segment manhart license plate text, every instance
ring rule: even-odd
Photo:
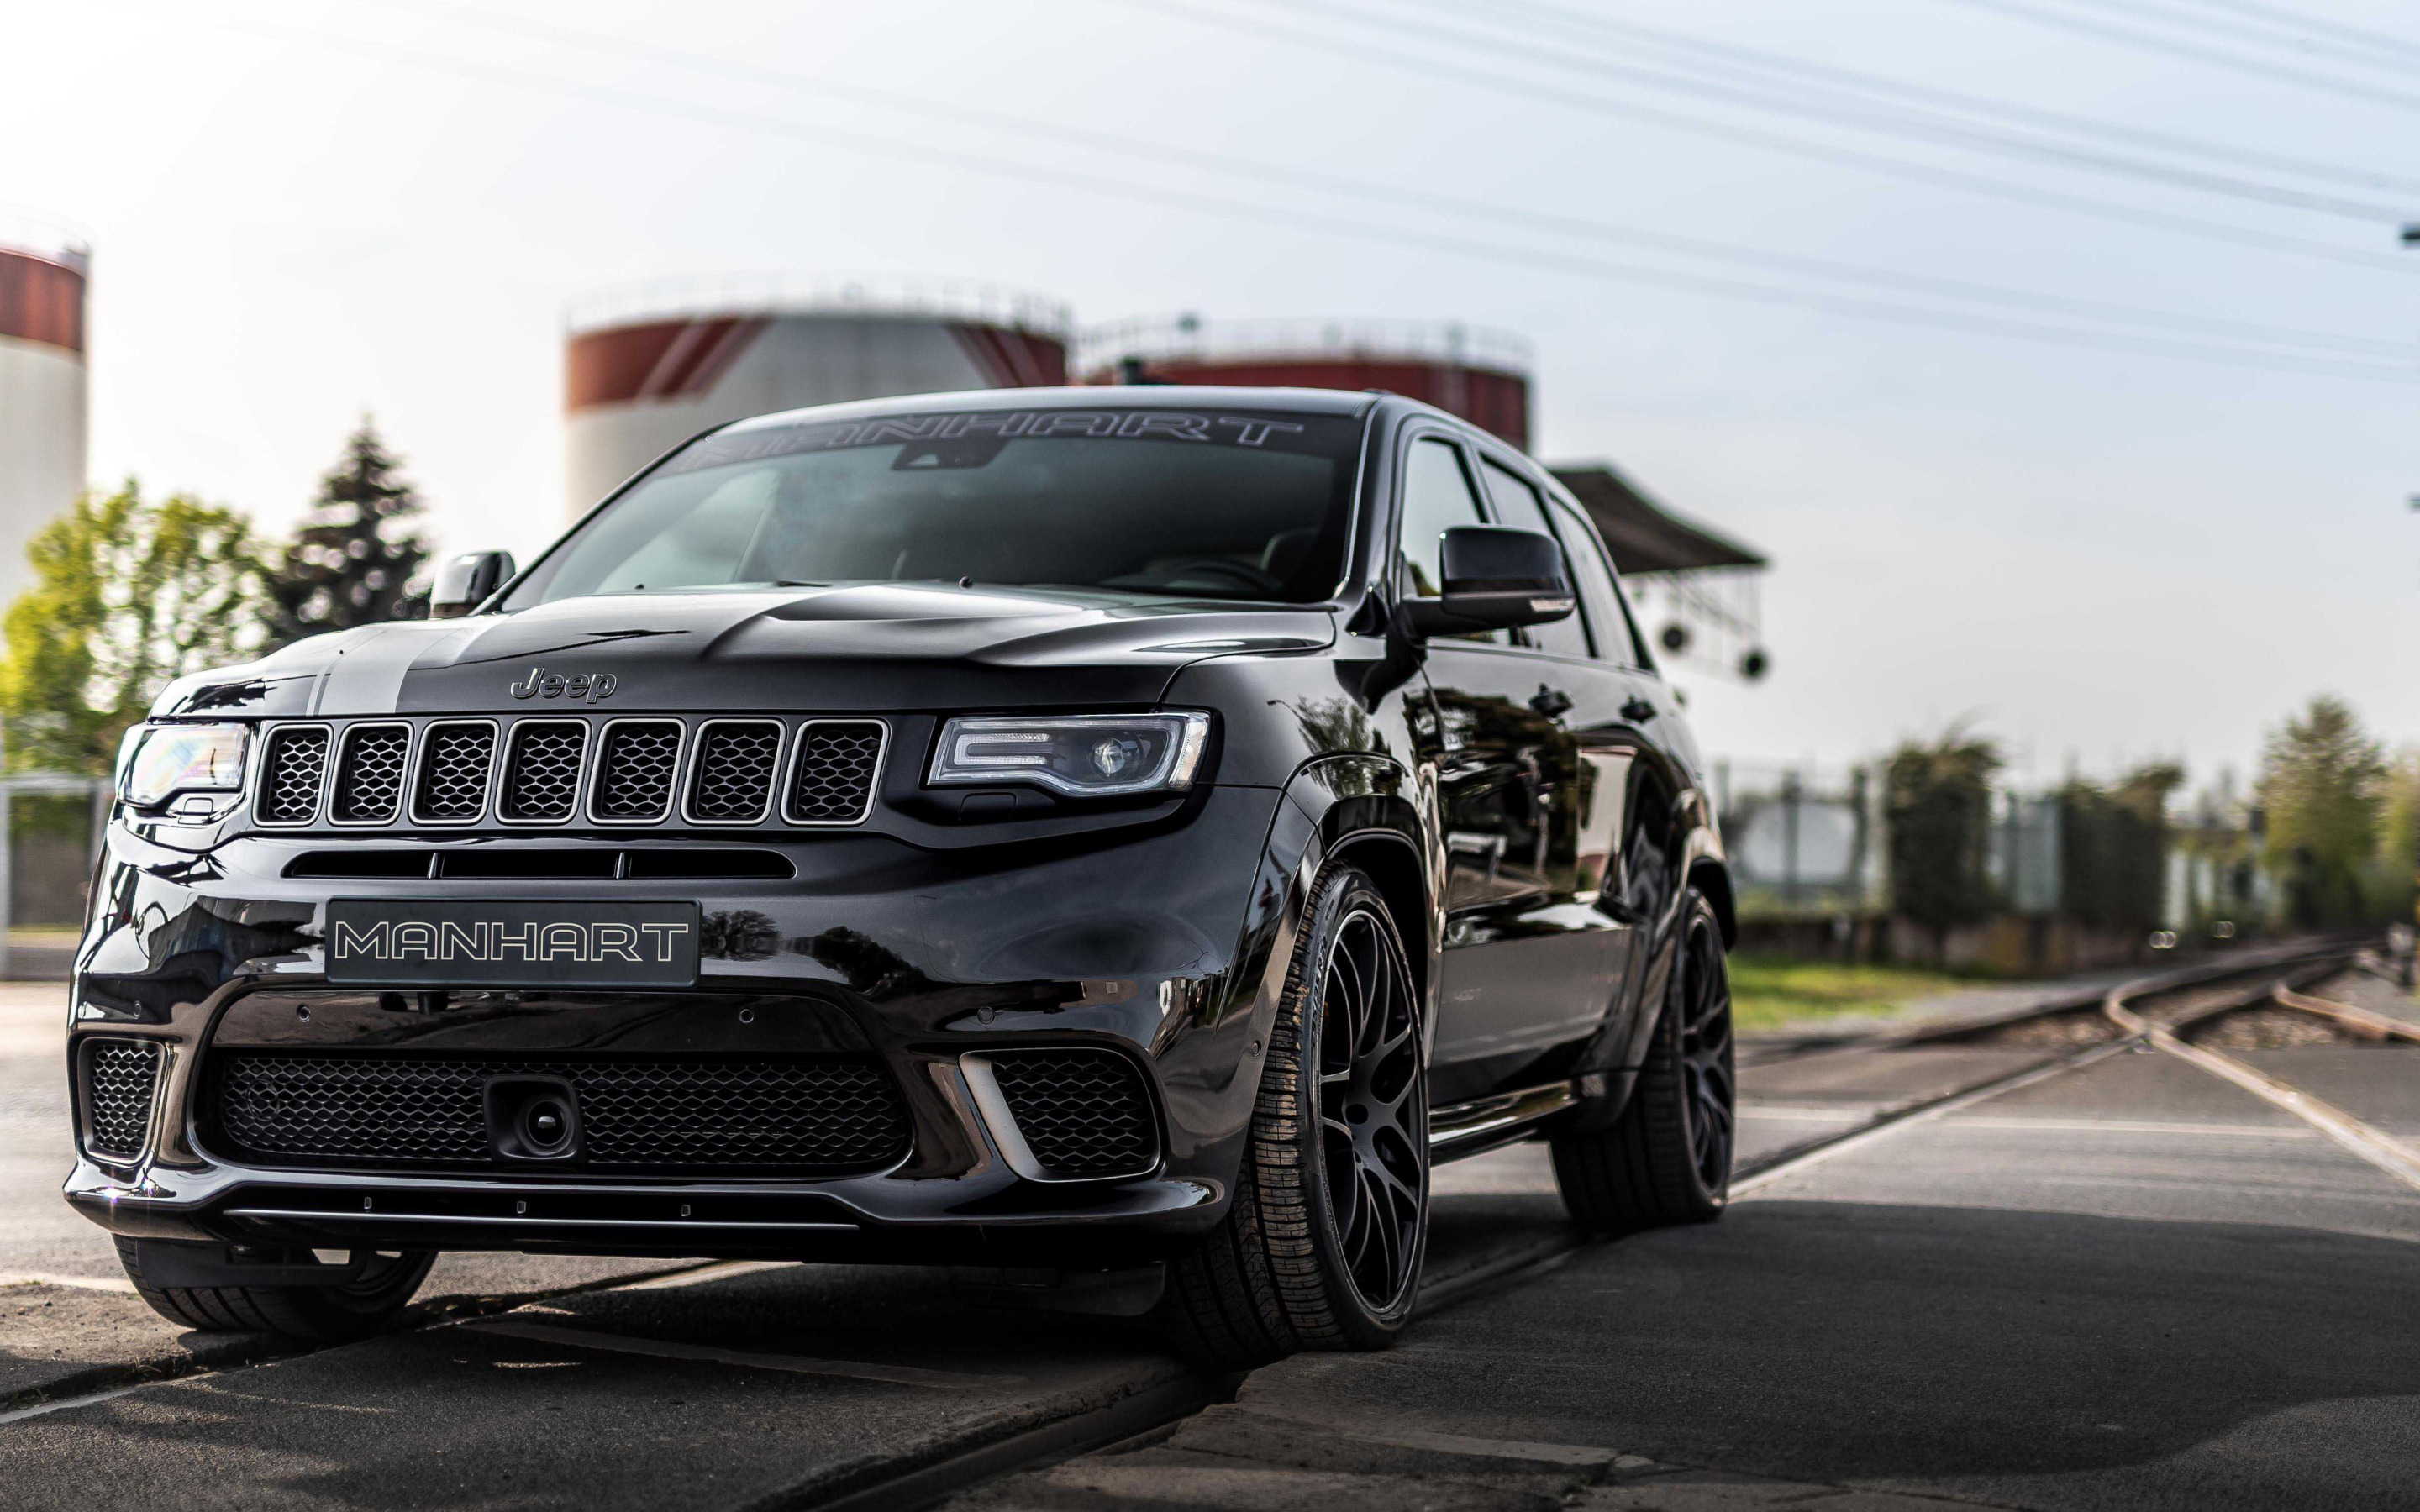
[[[331,983],[369,986],[690,986],[696,981],[699,958],[699,912],[695,903],[578,903],[335,900],[328,904],[326,975]]]

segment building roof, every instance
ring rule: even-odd
[[[1549,471],[1583,504],[1610,549],[1618,570],[1626,575],[1724,567],[1765,567],[1769,559],[1752,549],[1682,518],[1639,490],[1606,462],[1589,462],[1550,466]]]

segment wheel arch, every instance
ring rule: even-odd
[[[1691,861],[1686,876],[1688,884],[1706,897],[1714,913],[1726,951],[1737,947],[1738,930],[1735,899],[1727,865],[1718,858],[1701,856]]]

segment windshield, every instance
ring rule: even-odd
[[[1108,590],[1153,595],[1306,603],[1328,599],[1341,579],[1362,420],[1310,413],[1106,408],[916,413],[719,433],[690,444],[580,527],[508,596],[508,609],[592,594],[694,591],[702,588],[876,582],[939,582]]]

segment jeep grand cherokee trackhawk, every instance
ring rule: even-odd
[[[954,393],[812,409],[721,426],[628,483],[517,577],[499,553],[457,558],[441,579],[435,619],[337,632],[172,685],[125,743],[106,854],[76,964],[69,1046],[78,1159],[65,1196],[112,1234],[141,1294],[180,1324],[328,1337],[394,1315],[444,1249],[927,1262],[1158,1276],[1158,1316],[1197,1356],[1232,1365],[1392,1339],[1413,1309],[1435,1161],[1543,1137],[1574,1218],[1599,1232],[1713,1218],[1725,1203],[1733,1140],[1727,871],[1695,749],[1588,518],[1528,457],[1438,410],[1387,394],[1170,387]]]

